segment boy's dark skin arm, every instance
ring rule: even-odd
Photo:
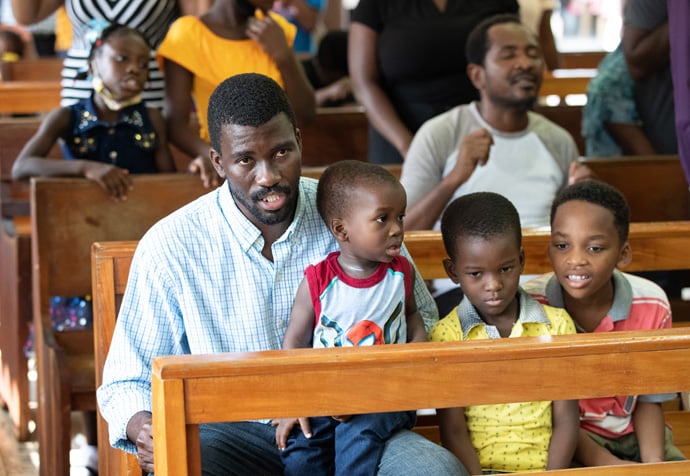
[[[655,462],[661,462],[665,460],[665,443],[664,438],[665,428],[665,424],[662,407],[659,403],[639,401],[633,414],[633,420],[642,463]]]
[[[428,338],[422,317],[418,311],[414,294],[411,293],[407,301],[406,312],[407,342],[427,342]],[[416,277],[416,273],[412,272],[411,289],[414,289],[414,285]]]
[[[441,442],[443,446],[454,454],[459,459],[470,475],[482,475],[482,470],[478,456],[472,444],[466,422],[463,407],[437,409]]]
[[[571,464],[577,442],[579,430],[579,412],[577,400],[552,401],[552,434],[548,450],[548,456],[546,470],[568,468]]]
[[[656,152],[648,138],[640,126],[632,124],[605,122],[604,124],[607,130],[618,144],[621,148],[624,155],[654,155]]]
[[[46,158],[54,144],[58,139],[66,137],[70,119],[70,110],[66,108],[59,108],[50,112],[43,121],[35,135],[29,140],[20,153],[13,165],[12,174],[13,179],[18,180],[26,179],[33,176],[63,176],[84,177],[94,181],[107,191],[112,197],[118,200],[125,199],[128,191],[133,187],[128,171],[110,164],[89,160],[58,160]]]

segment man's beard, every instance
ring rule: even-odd
[[[281,186],[266,187],[248,197],[242,193],[236,191],[229,180],[228,185],[232,196],[235,201],[243,206],[251,215],[251,216],[263,225],[276,225],[291,220],[296,209],[297,194],[292,194],[292,188]],[[264,196],[271,192],[277,192],[285,194],[287,199],[285,206],[279,210],[273,212],[262,210],[257,204]]]

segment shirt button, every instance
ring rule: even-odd
[[[118,155],[117,151],[114,151],[114,150],[109,153],[109,157],[114,160],[115,159],[116,159]]]
[[[286,327],[284,326],[286,325],[285,320],[281,319],[278,323],[280,328]]]
[[[110,135],[114,135],[115,133],[115,129],[113,128],[109,128],[108,130],[108,134]]]

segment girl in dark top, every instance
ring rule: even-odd
[[[167,144],[164,123],[159,110],[147,108],[141,99],[148,72],[149,46],[144,36],[136,30],[117,24],[113,24],[102,30],[94,41],[89,57],[89,64],[94,90],[91,96],[71,106],[58,108],[49,113],[34,136],[28,141],[13,165],[12,174],[14,179],[22,179],[34,176],[82,176],[95,181],[116,199],[124,199],[131,186],[130,173],[175,172],[175,166]],[[57,140],[64,142],[63,150],[68,160],[55,160],[45,158]]]
[[[413,136],[423,122],[455,106],[478,99],[477,93],[466,75],[467,62],[464,53],[465,40],[470,30],[483,18],[499,13],[518,13],[517,0],[361,0],[352,14],[349,38],[349,68],[355,97],[365,108],[370,123],[369,142],[369,161],[379,163],[402,163]]]

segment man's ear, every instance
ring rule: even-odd
[[[475,64],[471,63],[467,65],[467,75],[476,89],[480,91],[483,89],[484,85],[485,71],[482,65]]]
[[[443,260],[443,264],[446,272],[448,276],[455,284],[459,284],[459,280],[456,272],[454,263],[450,258],[446,258]]]
[[[296,141],[300,150],[300,153],[302,150],[302,141],[301,132],[299,128],[295,127],[295,135]]]
[[[520,274],[522,274],[524,270],[525,260],[525,255],[523,247],[520,247],[519,258]]]
[[[209,157],[218,175],[222,178],[226,178],[225,172],[223,168],[221,163],[222,157],[214,148],[210,148],[209,153]]]
[[[622,269],[626,268],[632,261],[632,251],[628,241],[626,241],[621,248],[619,255],[618,261],[616,267]]]
[[[333,234],[337,241],[341,242],[345,242],[348,240],[348,236],[345,225],[341,218],[332,218],[329,224],[329,227],[332,234]]]

